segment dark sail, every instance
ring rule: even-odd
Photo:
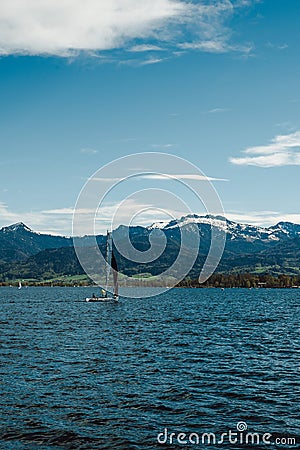
[[[117,262],[113,251],[112,250],[111,261],[111,266],[113,270],[114,289],[114,295],[117,296],[118,296],[118,271]]]

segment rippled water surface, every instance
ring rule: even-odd
[[[1,414],[0,449],[149,449],[164,448],[157,442],[157,435],[167,428],[168,432],[200,433],[211,432],[218,435],[231,429],[236,431],[238,422],[245,422],[249,430],[261,433],[271,433],[275,436],[299,436],[299,308],[300,290],[242,289],[182,289],[172,290],[157,297],[137,299],[121,298],[119,303],[85,303],[84,298],[93,292],[90,288],[0,288],[1,358]],[[169,448],[298,448],[300,446],[260,445],[244,446],[228,444],[218,445],[179,445],[176,440]]]

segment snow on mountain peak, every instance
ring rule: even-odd
[[[184,216],[179,219],[170,221],[170,222],[164,221],[153,223],[148,229],[152,229],[158,228],[167,231],[179,227],[185,227],[194,224],[199,226],[204,225],[208,225],[217,228],[226,232],[229,239],[234,240],[232,239],[240,238],[250,242],[258,240],[267,241],[279,241],[281,237],[285,236],[287,237],[300,235],[300,225],[295,224],[288,222],[281,222],[274,226],[270,227],[265,227],[254,225],[240,223],[231,221],[222,216],[217,216],[209,215],[201,216],[194,214],[189,214],[191,215]]]
[[[186,226],[192,224],[206,224],[214,226],[218,228],[223,228],[221,229],[226,230],[228,221],[222,216],[217,216],[209,215],[201,216],[194,214],[183,216],[179,219],[175,219],[170,221],[171,222],[166,221],[162,221],[154,223],[148,229],[153,229],[157,228],[162,229],[171,229],[179,226],[180,227]]]
[[[9,232],[9,231],[13,231],[24,230],[32,232],[32,230],[26,225],[22,222],[18,222],[13,224],[2,228],[2,231]]]
[[[162,229],[166,227],[169,222],[167,221],[159,221],[154,223],[148,227],[149,230],[158,229]]]

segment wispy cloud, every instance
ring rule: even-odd
[[[0,12],[0,54],[52,55],[63,57],[75,57],[84,51],[88,56],[103,58],[106,51],[123,50],[138,54],[150,51],[161,52],[162,48],[173,53],[179,48],[185,50],[196,50],[220,53],[231,51],[249,52],[248,47],[240,43],[231,42],[230,20],[239,9],[251,6],[257,0],[221,0],[192,2],[187,0],[102,0],[45,0],[41,1],[31,0],[2,0]],[[146,60],[145,64],[153,64],[159,62],[159,58]],[[115,60],[110,53],[106,61]]]
[[[146,226],[150,225],[155,221],[170,219],[170,220],[175,217],[180,217],[185,211],[169,208],[163,208],[162,204],[160,209],[155,202],[148,201],[145,199],[126,198],[123,202],[108,203],[102,206],[95,218],[96,229],[96,233],[105,232],[111,225],[114,229],[121,225],[135,225]]]
[[[94,177],[91,179],[87,178],[87,180],[94,182],[99,182],[106,183],[117,182],[122,180],[122,178],[114,177]]]
[[[177,218],[185,214],[184,210],[169,207],[165,209],[163,200],[159,208],[154,202],[149,199],[138,199],[128,198],[121,202],[106,202],[97,210],[87,208],[76,210],[77,218],[77,232],[80,228],[80,235],[89,234],[98,234],[105,233],[107,229],[111,227],[116,228],[120,225],[128,225],[132,224],[144,226],[150,225],[155,221]],[[21,212],[11,211],[6,204],[0,202],[0,227],[6,226],[18,222],[23,222],[32,229],[37,232],[59,235],[72,236],[72,224],[74,208],[68,207],[46,210],[26,212]]]
[[[158,51],[163,51],[163,48],[156,45],[146,44],[139,44],[141,45],[136,45],[130,48],[129,51],[132,52],[141,52]]]
[[[223,36],[222,39],[215,39],[205,40],[197,42],[187,42],[179,44],[178,47],[182,49],[189,50],[197,50],[202,51],[208,53],[225,53],[235,51],[241,52],[245,54],[249,54],[253,49],[253,45],[238,45],[240,44],[233,45],[229,44],[228,39]]]
[[[98,150],[91,148],[82,148],[80,151],[81,153],[86,154],[94,154],[98,153]]]
[[[37,211],[11,211],[5,203],[0,203],[0,226],[6,226],[18,222],[23,222],[35,231],[57,235],[71,235],[72,228],[71,230],[73,208],[65,208],[53,210]]]
[[[257,0],[242,0],[232,1],[219,1],[208,3],[204,2],[200,2],[191,6],[191,12],[194,18],[192,21],[194,26],[197,25],[197,32],[191,35],[190,39],[178,43],[177,46],[180,50],[193,50],[211,53],[216,53],[239,52],[247,55],[252,51],[253,45],[248,43],[232,42],[232,31],[229,24],[231,19],[240,9],[249,7],[257,2]]]
[[[228,108],[214,108],[210,110],[209,109],[208,113],[213,114],[218,113],[222,113],[230,111],[230,109]]]
[[[300,223],[300,213],[285,213],[278,211],[250,211],[246,212],[236,211],[231,211],[226,213],[226,218],[233,221],[240,223],[266,227],[273,226],[280,222],[285,222]]]
[[[152,144],[151,146],[154,148],[169,148],[174,147],[174,144],[168,143],[164,143],[166,144]]]
[[[74,208],[70,207],[66,207],[46,210],[29,211],[11,211],[6,204],[0,202],[0,227],[6,226],[18,222],[23,222],[32,229],[37,232],[59,235],[72,236],[72,221],[74,212]],[[119,204],[117,203],[112,204],[107,204],[101,208],[100,212],[88,208],[77,210],[77,212],[81,220],[83,233],[81,234],[85,234],[85,230],[86,224],[95,223],[95,229],[97,233],[105,232],[106,228],[111,222],[113,216]],[[121,214],[120,221],[125,220],[125,209],[122,216]],[[130,209],[129,207],[129,212],[134,209],[132,204]],[[118,221],[118,225],[122,223]]]
[[[236,157],[232,157],[229,159],[231,163],[238,165],[249,165],[267,168],[290,165],[300,165],[300,131],[299,131],[286,135],[279,135],[272,139],[272,140],[268,145],[250,147],[244,150],[243,153],[251,156]]]
[[[161,62],[165,59],[161,58],[150,58],[145,60],[144,60],[139,63],[139,65],[145,65],[156,64]]]
[[[94,182],[108,183],[121,181],[126,180],[133,180],[137,179],[138,180],[142,179],[161,180],[165,181],[176,180],[208,181],[230,181],[227,179],[223,178],[207,177],[203,175],[197,174],[174,174],[152,173],[143,173],[139,174],[137,173],[131,177],[123,179],[121,178],[101,177],[93,177],[92,180]]]
[[[266,45],[266,47],[278,50],[284,50],[288,48],[289,47],[287,43],[277,44],[271,42],[267,42]]]
[[[113,229],[122,224],[132,224],[146,226],[150,225],[154,222],[168,220],[181,217],[187,213],[186,211],[174,208],[164,208],[164,200],[159,208],[150,201],[139,201],[128,198],[123,206],[118,202],[105,204],[96,212],[92,209],[82,209],[78,211],[81,220],[80,225],[83,234],[88,233],[87,224],[95,223],[95,228],[89,233],[105,233],[106,229],[111,225],[113,219]],[[47,210],[26,212],[14,212],[9,209],[6,204],[0,202],[0,227],[5,226],[22,221],[35,231],[57,235],[65,235],[70,236],[72,233],[72,221],[74,208],[70,207]],[[300,213],[286,213],[275,211],[251,211],[247,212],[235,211],[226,212],[226,217],[231,220],[242,223],[263,226],[271,226],[282,221],[287,221],[300,224]]]
[[[140,178],[158,180],[165,180],[167,181],[171,179],[174,180],[182,180],[203,181],[228,181],[228,179],[221,178],[207,177],[203,175],[197,174],[144,174],[146,175],[141,175]]]

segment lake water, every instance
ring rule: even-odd
[[[102,449],[211,448],[226,448],[232,450],[240,448],[299,448],[299,440],[297,445],[284,445],[284,440],[274,444],[275,439],[299,436],[299,311],[300,289],[281,290],[263,289],[174,289],[157,297],[139,299],[121,298],[119,303],[87,303],[83,300],[94,292],[92,288],[32,288],[24,289],[0,288],[1,358],[1,407],[0,449]],[[239,422],[240,432],[246,423],[247,432],[270,433],[273,444],[242,445],[241,443],[197,444],[196,438],[206,432],[213,433],[220,439],[221,434],[231,430],[236,432]],[[177,437],[180,432],[187,434],[188,443],[179,443]]]

